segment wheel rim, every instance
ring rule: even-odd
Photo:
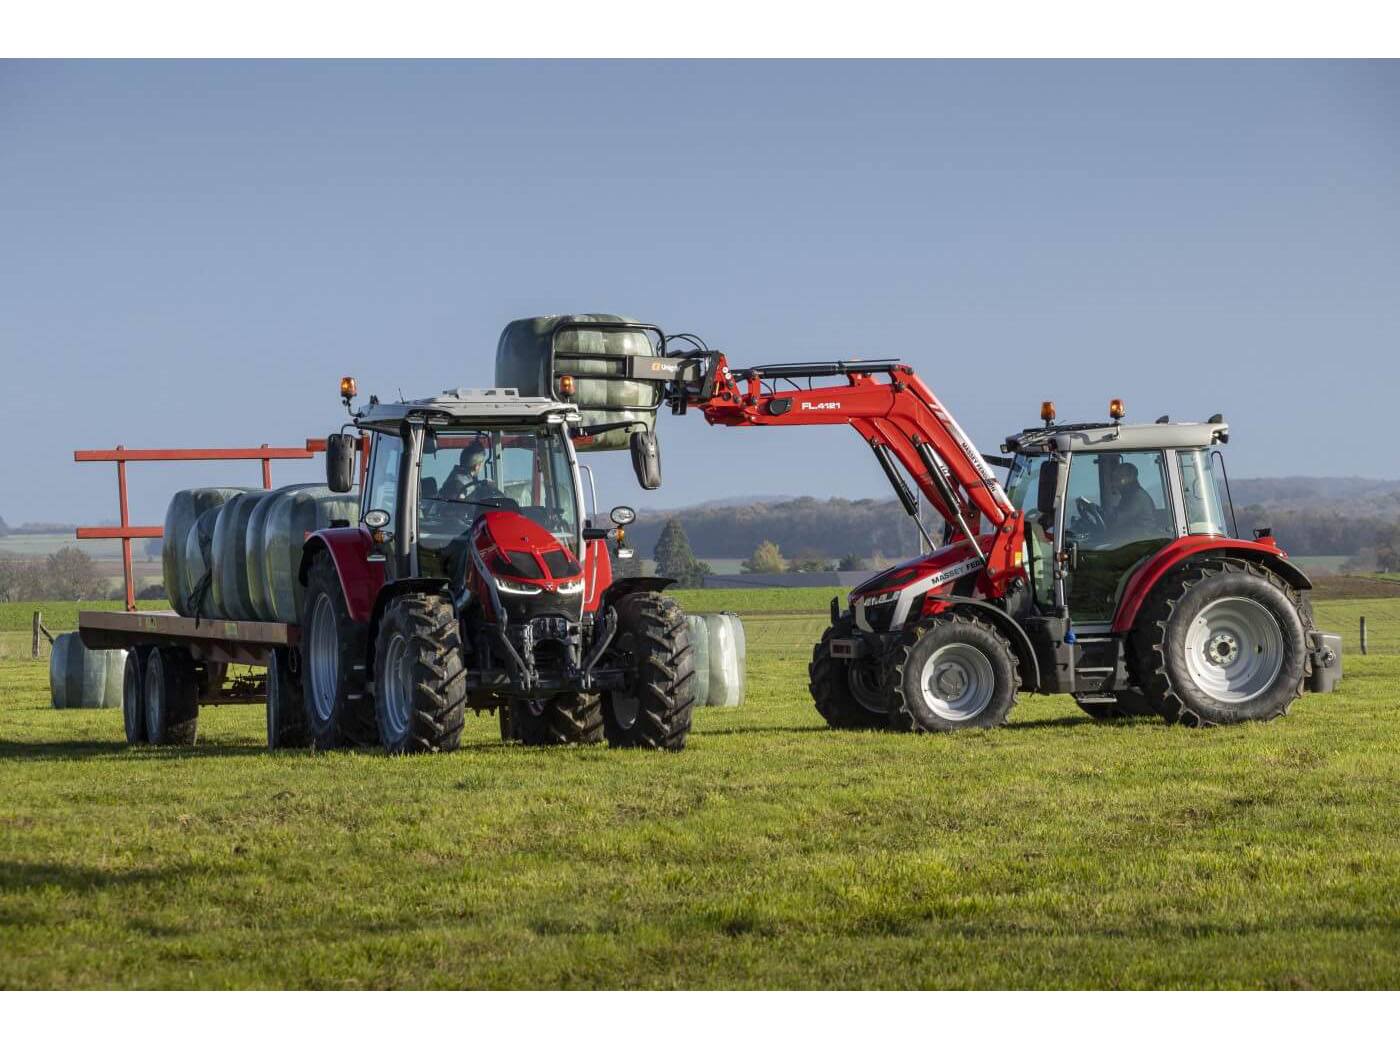
[[[163,693],[164,681],[162,661],[158,651],[151,654],[146,670],[144,685],[145,713],[145,723],[148,740],[153,743],[160,743],[159,722],[163,705]]]
[[[383,672],[383,706],[386,740],[397,741],[406,735],[410,715],[412,683],[408,658],[408,646],[403,636],[395,636],[390,639],[386,648]]]
[[[311,626],[310,667],[309,674],[314,712],[321,723],[329,722],[333,715],[338,681],[339,650],[334,608],[328,595],[322,592],[318,597],[313,610]]]
[[[995,673],[988,657],[974,646],[963,643],[951,643],[934,650],[920,672],[920,687],[924,702],[938,717],[950,721],[961,721],[974,718],[988,707],[995,693]]]
[[[1263,605],[1249,598],[1229,597],[1219,599],[1205,606],[1192,621],[1185,638],[1185,663],[1193,684],[1213,700],[1226,703],[1243,703],[1258,697],[1274,683],[1283,667],[1285,647],[1281,628],[1273,616]]]
[[[874,713],[884,713],[888,711],[888,705],[881,689],[881,670],[878,664],[868,660],[850,661],[847,678],[852,696],[860,706]]]

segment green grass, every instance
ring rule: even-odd
[[[1201,733],[1146,720],[1100,726],[1061,698],[1023,698],[1008,729],[936,737],[826,731],[805,695],[805,666],[828,593],[748,592],[681,594],[689,605],[743,610],[749,633],[748,701],[737,711],[699,711],[689,748],[679,755],[501,746],[492,719],[472,719],[460,753],[391,760],[377,753],[265,753],[260,708],[206,708],[199,747],[187,750],[125,749],[117,711],[50,711],[43,664],[0,660],[0,987],[448,986],[641,987],[1394,987],[1400,979],[1400,600],[1321,603],[1320,621],[1347,630],[1346,681],[1337,695],[1303,698],[1286,720]],[[1354,654],[1356,619],[1367,615],[1373,655]]]

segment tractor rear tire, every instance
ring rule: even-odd
[[[595,693],[565,693],[546,700],[537,715],[529,701],[517,698],[510,701],[507,722],[510,738],[528,746],[547,746],[600,743],[605,739],[602,695]]]
[[[290,652],[285,649],[273,649],[269,656],[266,678],[266,725],[267,747],[272,750],[307,747],[311,742],[311,736],[306,721],[306,709],[302,680],[290,671]]]
[[[851,613],[844,613],[836,624],[828,627],[814,647],[809,668],[809,691],[817,711],[832,729],[890,728],[892,724],[888,691],[884,689],[883,667],[869,657],[859,660],[835,659],[830,652],[830,641],[852,637],[854,629]]]
[[[149,654],[149,646],[131,647],[127,653],[123,676],[122,704],[125,739],[129,745],[138,745],[148,742],[146,724],[144,687],[145,666]]]
[[[918,732],[940,732],[1005,725],[1015,704],[1020,683],[1018,667],[1007,637],[983,621],[968,615],[951,613],[929,618],[905,630],[887,656],[886,684],[892,708]]]
[[[677,602],[656,592],[640,592],[624,596],[615,605],[618,618],[617,635],[611,646],[612,663],[620,663],[629,672],[628,688],[603,694],[604,734],[610,746],[675,751],[683,750],[691,725],[696,682],[694,652],[685,616]]]
[[[170,647],[151,648],[142,678],[145,703],[146,740],[153,745],[189,746],[196,742],[198,718],[198,676],[193,660],[185,650]]]
[[[437,594],[409,593],[393,598],[381,621],[376,644],[375,671],[375,711],[380,742],[390,754],[456,751],[460,745],[466,702],[466,683],[459,623],[451,601]]]
[[[301,620],[300,656],[307,728],[315,748],[325,750],[348,746],[372,746],[377,740],[374,705],[368,694],[365,666],[367,650],[367,629],[350,616],[338,575],[328,554],[317,555],[309,571]]]
[[[1152,705],[1169,722],[1198,727],[1268,720],[1284,715],[1301,694],[1308,661],[1306,625],[1311,619],[1300,595],[1277,574],[1259,564],[1235,559],[1195,561],[1170,575],[1155,588],[1139,616],[1131,646],[1139,682]]]

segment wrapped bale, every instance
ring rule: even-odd
[[[225,615],[213,598],[211,565],[213,535],[217,519],[222,510],[222,506],[210,508],[201,514],[187,534],[185,552],[181,562],[183,585],[182,601],[187,615],[204,618],[220,618]]]
[[[686,619],[692,646],[695,672],[694,706],[699,707],[707,706],[710,686],[709,653],[709,626],[706,616],[687,614]]]
[[[271,490],[257,489],[236,495],[220,508],[215,524],[212,540],[212,602],[227,618],[237,620],[254,620],[260,618],[252,599],[250,583],[251,568],[246,539],[254,512],[274,494]]]
[[[261,524],[262,607],[269,611],[268,620],[291,624],[299,623],[303,593],[299,572],[304,542],[309,533],[329,527],[334,520],[355,520],[359,500],[356,492],[337,494],[325,486],[295,486],[280,490],[262,504],[268,508]]]
[[[642,422],[647,430],[654,430],[660,391],[655,384],[615,377],[623,375],[626,357],[655,356],[656,350],[645,332],[570,330],[560,333],[554,349],[554,373],[572,375],[575,379],[575,393],[566,397],[556,393],[551,366],[551,332],[559,322],[624,322],[632,319],[610,314],[556,315],[515,320],[506,326],[499,339],[496,359],[495,382],[498,387],[517,388],[522,396],[559,397],[580,405],[583,426],[626,421]],[[598,435],[579,451],[615,451],[629,448],[629,432],[621,429]],[[573,359],[570,354],[607,354],[607,359]]]
[[[299,483],[272,490],[266,498],[259,501],[252,511],[244,531],[245,564],[248,577],[248,588],[249,602],[252,612],[250,619],[270,622],[275,619],[269,602],[263,555],[265,530],[267,516],[277,496],[289,492],[326,488],[316,483]]]
[[[217,508],[247,489],[240,487],[209,487],[177,491],[168,506],[163,528],[162,571],[163,583],[172,608],[181,616],[193,615],[184,601],[186,596],[184,562],[187,549],[188,534],[202,513],[212,508]]]
[[[61,634],[55,638],[50,655],[51,704],[55,709],[102,708],[118,708],[122,706],[122,688],[126,662],[126,650],[88,650],[76,632]]]
[[[742,620],[734,613],[686,615],[694,655],[695,677],[695,706],[735,707],[742,704],[746,661],[746,641]]]

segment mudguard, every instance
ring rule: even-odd
[[[1312,583],[1303,571],[1287,560],[1287,556],[1275,543],[1209,536],[1187,536],[1178,539],[1162,548],[1135,571],[1125,585],[1112,625],[1114,633],[1122,633],[1131,629],[1146,598],[1163,577],[1187,560],[1205,553],[1229,555],[1261,564],[1275,572],[1297,590],[1311,590]]]
[[[361,526],[323,529],[312,534],[305,542],[299,569],[299,579],[304,586],[311,563],[323,551],[328,553],[336,569],[351,618],[364,624],[370,620],[377,596],[383,587],[385,575],[384,563],[367,561],[373,547],[369,531]]]

